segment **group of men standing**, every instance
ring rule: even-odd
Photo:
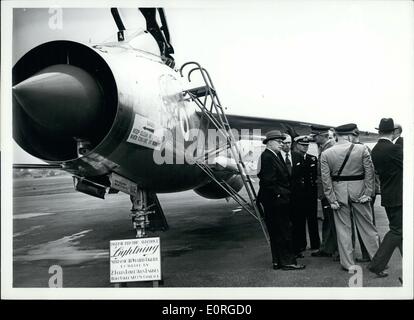
[[[268,132],[264,141],[266,148],[261,156],[259,173],[260,185],[258,200],[263,205],[265,220],[270,238],[273,268],[287,270],[303,270],[306,265],[298,264],[296,259],[303,257],[302,252],[307,248],[306,229],[307,222],[311,249],[318,249],[310,255],[314,257],[332,257],[339,260],[343,269],[348,270],[355,264],[354,252],[355,244],[354,229],[358,236],[365,261],[370,261],[368,268],[380,277],[388,276],[385,270],[395,248],[399,248],[402,255],[402,163],[403,151],[400,125],[395,125],[392,118],[383,118],[379,126],[379,141],[372,151],[366,146],[358,142],[359,130],[355,124],[347,124],[334,128],[335,138],[330,127],[324,126],[312,126],[311,136],[298,136],[293,139],[294,146],[292,149],[292,137],[277,130]],[[381,243],[375,224],[373,201],[381,189],[381,204],[385,207],[391,229]],[[319,237],[317,214],[317,198],[320,199],[323,213],[322,242]],[[308,154],[309,143],[312,138],[318,146],[318,158]],[[376,177],[380,180],[379,186]]]

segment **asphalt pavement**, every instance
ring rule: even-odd
[[[306,269],[299,271],[272,270],[270,250],[257,220],[245,211],[235,210],[239,206],[233,201],[203,199],[192,191],[170,194],[159,194],[159,198],[171,230],[149,235],[160,237],[161,247],[163,287],[321,287],[348,287],[352,274],[342,270],[340,264],[329,258],[315,258],[310,256],[311,251],[306,251],[300,263],[306,264]],[[48,287],[50,277],[49,268],[53,265],[61,265],[63,272],[63,288],[94,288],[115,286],[109,280],[109,240],[134,238],[129,212],[131,206],[129,196],[121,193],[107,195],[105,201],[74,191],[71,177],[66,175],[54,177],[14,179],[13,203],[13,286],[17,288],[26,287]],[[389,264],[388,278],[378,278],[366,269],[366,263],[361,263],[364,287],[400,287],[399,278],[402,272],[401,254],[396,250]],[[377,227],[382,238],[388,229],[388,222],[378,196],[375,207]],[[128,283],[132,287],[145,287],[154,285],[147,282]],[[358,246],[355,255],[360,256]]]

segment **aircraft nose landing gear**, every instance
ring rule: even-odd
[[[139,238],[146,237],[147,233],[146,230],[150,224],[149,215],[155,213],[155,210],[149,210],[155,206],[153,205],[147,206],[148,201],[147,200],[147,193],[142,190],[138,190],[137,195],[131,195],[130,197],[132,204],[131,213],[131,217],[133,226],[136,231],[136,237]]]
[[[132,203],[131,213],[132,223],[136,233],[136,238],[143,238],[147,237],[147,231],[164,231],[168,230],[168,224],[166,220],[160,204],[155,193],[146,190],[138,189],[136,193],[129,196]],[[163,280],[153,280],[153,287],[157,287],[164,284]]]
[[[152,193],[142,189],[138,189],[136,195],[131,195],[130,198],[132,203],[131,214],[132,223],[135,230],[137,238],[142,238],[147,236],[147,231],[165,231],[168,229],[168,225],[161,207],[157,197],[155,193]]]

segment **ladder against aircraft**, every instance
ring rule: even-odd
[[[196,158],[196,165],[203,171],[243,208],[259,221],[267,241],[269,240],[266,228],[263,220],[262,209],[258,206],[257,197],[252,181],[246,170],[246,166],[242,158],[241,153],[219,98],[210,76],[206,69],[196,62],[187,62],[180,68],[180,74],[183,78],[183,71],[188,66],[194,67],[188,71],[187,76],[189,82],[191,82],[191,76],[194,71],[199,72],[205,85],[196,87],[183,91],[183,97],[189,101],[193,101],[201,111],[202,118],[206,118],[224,138],[226,142],[224,146],[219,146],[211,150],[207,150],[204,154]],[[237,172],[241,177],[248,196],[248,200],[245,199],[225,181],[216,177],[211,167],[208,163],[208,159],[220,149],[224,147],[229,150],[237,168]]]

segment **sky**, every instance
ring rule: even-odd
[[[350,122],[357,123],[360,129],[374,132],[382,117],[392,117],[403,126],[405,135],[413,127],[414,75],[414,3],[409,1],[255,1],[247,3],[240,1],[207,2],[203,1],[177,3],[169,1],[165,8],[177,67],[188,61],[198,61],[209,71],[222,103],[230,114],[234,114],[320,123],[335,126]],[[47,23],[55,12],[46,8],[38,9],[20,8],[14,11],[13,54],[13,64],[26,52],[35,46],[49,40],[68,39],[89,43],[97,43],[114,38],[117,30],[108,9],[63,9],[62,29],[52,30]],[[143,29],[146,23],[136,9],[122,9],[121,14],[128,29]],[[30,159],[15,145],[15,162],[23,162]]]

